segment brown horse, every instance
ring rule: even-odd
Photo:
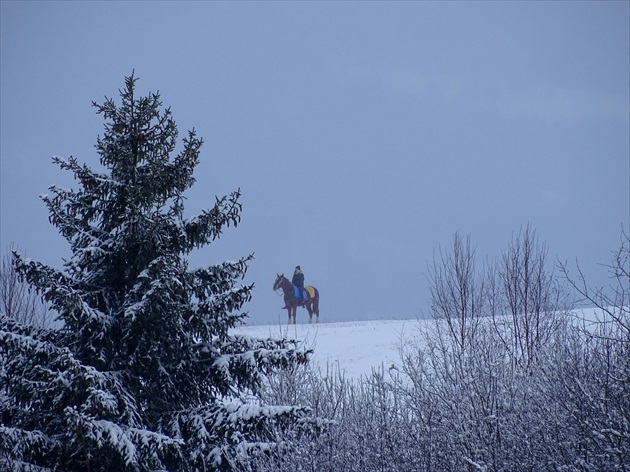
[[[319,323],[319,292],[315,287],[309,286],[304,287],[309,294],[308,300],[303,301],[296,297],[293,284],[282,274],[277,274],[277,276],[272,289],[275,291],[282,289],[284,297],[285,306],[288,312],[288,323],[296,324],[296,314],[298,306],[306,307],[309,315],[309,323],[311,323],[313,314],[316,314],[316,322]]]

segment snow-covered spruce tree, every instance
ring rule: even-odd
[[[50,187],[51,194],[43,197],[53,223],[70,244],[72,254],[61,271],[15,255],[15,269],[51,303],[64,327],[56,330],[27,326],[5,317],[0,317],[0,390],[4,391],[0,429],[0,469],[23,470],[103,471],[144,470],[247,470],[247,456],[273,447],[278,425],[304,422],[308,409],[295,406],[265,406],[258,400],[257,389],[267,372],[301,362],[309,352],[285,340],[257,340],[229,333],[247,315],[239,311],[250,298],[252,286],[240,284],[252,256],[202,269],[188,270],[187,255],[218,237],[224,227],[240,222],[239,192],[217,199],[212,208],[191,219],[184,219],[183,192],[194,184],[193,171],[198,162],[202,142],[192,130],[183,141],[183,149],[174,156],[178,132],[169,109],[162,109],[159,93],[137,98],[134,93],[137,78],[127,77],[120,107],[111,98],[94,105],[106,121],[104,134],[95,145],[105,172],[96,172],[74,159],[52,159],[63,169],[71,171],[80,184],[79,191]]]

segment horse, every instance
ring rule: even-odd
[[[309,294],[309,298],[305,302],[296,297],[293,284],[282,274],[277,274],[277,276],[272,289],[275,291],[282,289],[284,297],[285,307],[288,312],[288,323],[296,324],[296,317],[297,307],[301,306],[307,309],[309,316],[309,323],[312,323],[312,317],[314,313],[316,316],[316,322],[319,323],[319,292],[314,286],[305,286],[304,289]]]

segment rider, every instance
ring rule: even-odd
[[[299,265],[295,269],[292,279],[292,284],[298,288],[299,292],[299,299],[302,304],[304,301],[304,294],[303,296],[304,288],[304,275]]]

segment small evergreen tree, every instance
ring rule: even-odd
[[[262,406],[257,394],[262,378],[271,370],[291,366],[305,359],[308,352],[287,340],[257,340],[229,333],[247,315],[239,311],[250,298],[252,286],[240,284],[251,257],[189,271],[187,255],[221,236],[222,229],[240,221],[239,191],[217,199],[213,207],[193,218],[184,219],[184,192],[194,184],[193,171],[198,162],[202,142],[192,130],[183,141],[183,149],[174,156],[178,133],[169,108],[163,110],[158,92],[138,99],[134,94],[137,77],[126,78],[120,107],[111,99],[93,104],[106,121],[104,137],[98,137],[96,147],[105,173],[97,172],[73,159],[52,158],[62,169],[71,171],[81,186],[78,191],[51,186],[51,195],[42,197],[49,209],[51,221],[70,244],[72,255],[61,271],[14,254],[15,269],[50,302],[64,326],[58,330],[23,325],[5,316],[0,317],[0,378],[2,421],[0,425],[0,469],[25,470],[103,471],[108,470],[244,470],[250,453],[272,449],[278,425],[293,423],[305,417],[307,409],[298,406]]]

